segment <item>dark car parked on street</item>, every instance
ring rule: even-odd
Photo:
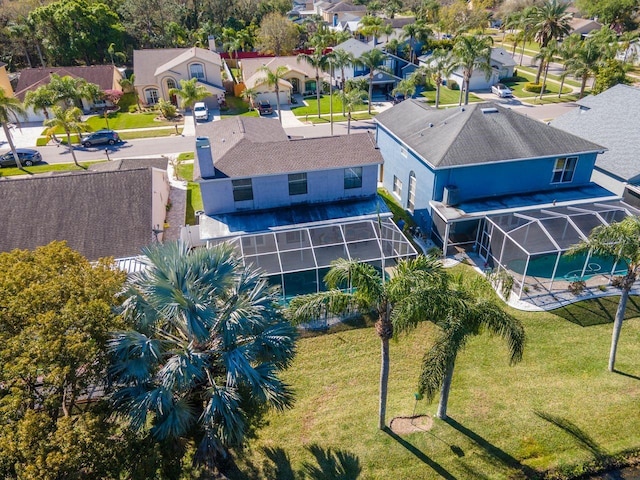
[[[16,150],[20,161],[23,166],[31,166],[42,161],[42,156],[37,150],[28,148],[17,148]],[[17,166],[13,153],[10,151],[0,156],[0,167],[10,167]]]
[[[111,130],[104,129],[93,132],[86,136],[82,138],[81,144],[86,148],[96,145],[106,144],[113,145],[120,141],[119,135],[115,131]]]

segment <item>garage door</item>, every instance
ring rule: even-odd
[[[277,105],[275,92],[268,93],[262,93],[257,95],[257,102],[264,100],[269,101],[270,104],[275,107]],[[288,96],[287,92],[279,92],[280,100],[281,105],[289,104]]]

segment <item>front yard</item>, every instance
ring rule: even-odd
[[[440,106],[454,105],[458,105],[460,96],[460,90],[452,90],[445,86],[440,87]],[[427,98],[430,104],[435,104],[436,90],[434,86],[428,85],[421,95]],[[483,100],[470,92],[469,95],[469,103],[481,102]],[[464,96],[463,101],[464,103]]]
[[[317,119],[318,111],[318,102],[316,97],[306,97],[305,101],[308,105],[292,105],[291,109],[297,117],[308,116],[310,121],[313,115],[315,115]],[[329,95],[322,95],[320,98],[320,111],[321,115],[329,115],[331,108],[331,104]],[[337,120],[336,115],[342,112],[342,102],[338,96],[334,93],[333,98],[333,105],[334,121],[344,121],[342,120]],[[368,110],[367,105],[363,102],[362,104],[355,107],[353,112],[359,112]]]

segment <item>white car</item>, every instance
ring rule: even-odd
[[[505,98],[512,97],[512,91],[505,85],[501,83],[497,83],[491,87],[491,91],[496,95],[501,98]]]
[[[197,102],[194,106],[194,112],[196,121],[200,121],[201,120],[205,121],[208,120],[209,112],[207,107],[204,102]]]

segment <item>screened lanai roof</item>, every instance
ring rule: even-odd
[[[595,227],[620,221],[630,215],[640,215],[640,210],[620,201],[590,203],[573,206],[556,207],[512,213],[486,216],[487,220],[513,241],[526,253],[530,255],[564,252],[577,243],[586,239]]]
[[[268,275],[274,275],[329,267],[332,261],[339,258],[354,259],[369,262],[381,262],[383,267],[386,260],[414,256],[416,252],[412,245],[401,232],[391,218],[379,218],[335,223],[253,234],[209,241],[212,245],[226,240],[233,246],[246,264],[261,268]]]

